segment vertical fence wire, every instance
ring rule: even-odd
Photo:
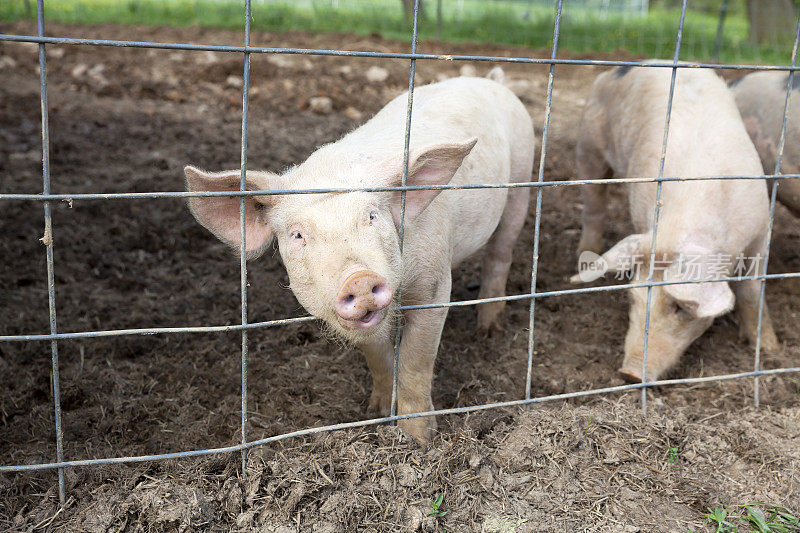
[[[42,144],[43,194],[50,194],[49,120],[47,89],[47,76],[45,44],[41,43],[38,46],[38,53],[40,72],[40,84]],[[46,248],[47,285],[50,328],[51,334],[57,334],[55,295],[53,240],[51,205],[49,201],[45,201],[43,205],[44,211],[44,235],[42,241]],[[61,413],[61,403],[59,361],[57,339],[52,339],[51,344],[51,364],[55,431],[56,429],[56,454],[59,462],[63,462],[63,435]],[[45,33],[44,12],[44,0],[37,0],[37,28],[39,37],[43,37]],[[66,499],[64,468],[58,468],[59,501],[63,505]]]
[[[543,183],[552,98],[555,74],[555,63],[550,63],[545,106],[545,113],[543,129],[541,151],[538,174],[538,183]],[[531,294],[535,294],[538,270],[540,233],[543,189],[540,185],[537,189],[537,198],[536,203],[532,268],[531,273]],[[529,308],[529,328],[527,366],[525,390],[525,399],[527,400],[531,398],[534,345],[535,310],[536,297],[532,297]],[[562,0],[558,0],[556,7],[552,47],[551,52],[551,60],[556,60],[562,9]]]
[[[247,143],[249,102],[250,53],[245,50],[244,55],[242,109],[240,191],[246,191]],[[246,199],[243,195],[240,199],[240,284],[241,306],[241,323],[243,327],[247,325],[248,320],[246,230]],[[241,332],[241,443],[245,444],[247,440],[247,410],[248,352],[248,336],[247,329],[243,328]],[[251,0],[245,0],[245,49],[250,46],[251,14]],[[243,449],[241,458],[242,464],[242,476],[246,475],[247,455],[247,449]]]
[[[411,127],[416,60],[412,58],[410,62],[409,79],[409,86],[406,119],[401,186],[406,187],[408,174]],[[399,366],[400,350],[403,332],[403,320],[400,316],[397,321],[393,357],[393,376],[390,414],[395,417],[398,408]],[[402,190],[400,194],[400,220],[398,237],[401,265],[404,265],[403,254],[404,235],[405,229],[406,191]],[[413,14],[411,54],[416,54],[419,10],[419,0],[415,0]],[[397,301],[402,305],[402,281],[399,281],[397,289]],[[401,267],[401,280],[404,269]]]
[[[795,71],[791,70],[787,78],[787,90],[784,105],[782,121],[774,174],[780,174],[784,149],[788,112],[794,85]],[[777,190],[780,180],[774,179],[771,189],[769,219],[762,271],[763,276],[767,274],[774,218]],[[762,340],[762,330],[763,314],[765,302],[766,280],[762,279],[760,288],[756,344],[754,359],[754,368],[757,372],[760,368],[760,360]],[[791,66],[796,67],[798,47],[800,40],[800,15],[799,13],[795,33],[795,37],[792,51]],[[759,377],[755,375],[753,384],[754,392],[754,405],[758,408],[760,401],[760,382]]]
[[[672,67],[669,93],[662,146],[660,155],[658,177],[659,179],[663,177],[668,140],[668,136],[672,110],[677,72],[687,6],[687,0],[683,0],[677,35]],[[647,282],[652,284],[654,273],[658,226],[660,211],[663,182],[659,181],[657,185],[656,197],[653,216],[653,232],[651,243]],[[647,288],[647,292],[642,361],[642,383],[647,382],[647,364],[652,295],[653,288],[651,284]],[[641,398],[641,406],[644,413],[647,409],[647,389],[642,387]]]

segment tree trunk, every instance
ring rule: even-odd
[[[747,0],[747,13],[750,24],[749,37],[752,43],[762,44],[787,45],[793,42],[796,19],[795,10],[791,0]]]
[[[413,21],[413,16],[415,0],[401,0],[403,7],[404,15],[405,19],[409,22]],[[418,18],[420,23],[424,17],[424,11],[423,0],[419,0],[419,11]]]

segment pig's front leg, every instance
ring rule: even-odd
[[[405,311],[405,325],[400,347],[399,359],[398,414],[404,414],[433,410],[431,393],[434,365],[448,308],[436,308]],[[426,443],[432,438],[437,426],[434,416],[400,420],[399,426],[409,433],[421,443]],[[449,301],[451,285],[450,269],[431,280],[428,290],[433,296],[428,300],[432,303],[441,303]]]
[[[582,221],[582,230],[581,237],[578,247],[578,254],[589,251],[602,254],[604,225],[605,225],[607,186],[601,185],[581,185],[584,207]],[[593,180],[607,178],[612,175],[610,167],[606,164],[601,152],[595,145],[595,139],[582,138],[579,145],[577,165],[578,169],[578,178],[586,180]]]
[[[362,347],[373,379],[373,388],[369,403],[369,411],[384,416],[389,416],[391,407],[391,398],[393,382],[393,372],[394,334],[388,334],[386,336]]]

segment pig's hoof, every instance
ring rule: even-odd
[[[368,408],[368,412],[377,414],[384,417],[389,416],[391,407],[391,396],[380,395],[373,392],[370,398]]]
[[[762,330],[762,348],[765,353],[770,354],[776,354],[780,352],[782,348],[781,344],[778,340],[774,332],[770,332],[766,335]]]
[[[636,368],[636,370],[626,367],[618,369],[618,373],[622,379],[628,383],[639,383],[642,381],[641,370]],[[651,378],[648,377],[647,381],[651,381]]]
[[[476,330],[477,335],[482,338],[502,337],[505,333],[505,329],[498,319],[487,324],[479,324]]]
[[[420,446],[427,447],[435,433],[437,425],[434,417],[421,417],[420,418],[400,420],[399,427],[411,436]]]
[[[761,343],[761,349],[764,353],[771,354],[776,354],[780,352],[782,348],[782,346],[772,328],[767,328],[762,328]],[[753,346],[755,346],[757,342],[757,329],[750,329],[741,327],[739,331],[739,336],[740,340],[746,340]]]

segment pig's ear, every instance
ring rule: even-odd
[[[446,185],[450,181],[465,159],[477,142],[477,137],[462,143],[445,143],[428,146],[414,151],[409,154],[408,174],[406,182],[406,186]],[[406,205],[404,223],[409,224],[434,200],[441,190],[417,190],[406,192]],[[393,198],[391,210],[395,224],[399,227],[401,214],[401,192],[396,192]],[[400,186],[402,182],[402,160],[398,167],[397,162],[393,164],[393,178],[390,186]]]
[[[573,283],[588,283],[600,278],[608,272],[623,273],[633,269],[645,259],[645,251],[649,249],[652,237],[648,234],[632,234],[619,242],[601,256],[590,252],[583,252],[579,260],[579,272],[569,280]]]
[[[667,285],[663,286],[665,293],[675,300],[679,306],[696,318],[713,318],[725,314],[733,309],[735,302],[735,297],[728,282],[703,282],[699,280],[714,279],[713,272],[719,271],[713,267],[714,261],[713,256],[694,256],[690,261],[680,257],[664,270],[664,281],[685,281],[694,283]]]
[[[189,208],[199,223],[213,233],[216,237],[236,250],[240,250],[240,197],[212,196],[210,197],[189,197]],[[246,248],[244,252],[249,259],[262,254],[271,240],[272,233],[267,216],[267,207],[278,197],[272,196],[246,196],[245,201],[245,232]],[[211,191],[218,192],[238,191],[240,187],[240,169],[213,173],[203,171],[188,165],[184,170],[187,190],[191,192]],[[266,190],[275,189],[279,176],[264,172],[248,171],[246,175],[246,190]]]

